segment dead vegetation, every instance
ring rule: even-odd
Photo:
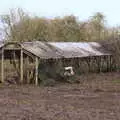
[[[57,84],[56,86],[52,87],[38,87],[27,85],[20,86],[12,85],[0,85],[0,120],[18,120],[16,119],[23,120],[110,120],[119,120],[120,116],[120,74],[118,73],[104,73],[106,74],[100,73],[102,74],[93,74],[83,75],[79,76],[80,84],[71,84],[65,83]]]

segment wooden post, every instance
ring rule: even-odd
[[[29,63],[29,57],[27,56],[26,60],[27,72],[26,71],[27,77],[27,84],[31,83],[30,82],[30,73],[29,75],[30,68],[27,66],[31,65]]]
[[[102,70],[102,61],[101,63],[102,59],[102,56],[100,56],[99,60],[100,58],[99,63],[100,65],[99,68],[100,66],[99,71],[101,74]]]
[[[38,85],[38,57],[36,57],[35,60],[35,84]]]
[[[112,63],[113,57],[111,55],[110,57],[110,72],[112,72],[112,66],[113,68]]]
[[[4,82],[4,49],[2,47],[2,54],[1,58],[2,56],[1,67],[1,82]]]
[[[107,63],[107,72],[109,72],[109,57],[108,55],[106,59]]]
[[[20,62],[20,79],[21,81],[19,82],[23,83],[23,50],[21,49]]]

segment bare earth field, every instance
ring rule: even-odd
[[[7,85],[0,85],[0,120],[120,120],[120,74],[118,73],[107,73],[105,74],[91,74],[93,75],[80,76],[79,79],[82,82],[79,84],[63,84],[57,85],[53,87],[39,87],[24,85],[25,86]]]

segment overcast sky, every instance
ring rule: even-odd
[[[105,15],[109,25],[111,26],[115,25],[115,26],[120,24],[120,0],[1,0],[0,3],[0,14],[4,14],[8,12],[10,8],[22,8],[26,11],[33,15],[37,15],[52,18],[50,17],[61,16],[68,15],[72,14],[76,16],[81,20],[83,20],[87,19],[91,16],[96,12],[101,12]]]

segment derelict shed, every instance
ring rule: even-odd
[[[44,60],[55,59],[61,58],[61,54],[56,48],[52,46],[47,43],[43,42],[39,42],[35,41],[37,42],[32,42],[16,43],[18,42],[2,43],[0,44],[1,68],[1,82],[3,82],[7,79],[13,79],[9,76],[7,76],[8,73],[12,73],[10,72],[13,71],[11,68],[14,68],[14,71],[13,73],[12,76],[16,76],[17,82],[20,83],[31,83],[31,82],[36,84],[37,86],[38,82],[38,70],[39,60],[42,59]],[[30,81],[30,76],[33,76],[31,77],[32,81]]]
[[[32,83],[37,85],[38,83],[38,68],[42,60],[43,61],[51,61],[55,63],[56,62],[63,62],[63,66],[66,66],[71,65],[76,67],[76,68],[81,70],[82,68],[80,65],[84,63],[88,66],[90,72],[90,69],[93,65],[93,64],[97,65],[97,69],[100,71],[98,72],[102,71],[100,67],[104,65],[103,64],[107,65],[107,70],[111,69],[112,61],[111,57],[112,58],[110,53],[102,48],[101,45],[95,42],[48,42],[32,41],[34,42],[29,42],[19,43],[15,42],[5,43],[1,43],[0,46],[1,66],[1,81],[4,82],[6,78],[7,79],[11,77],[7,76],[6,75],[6,74],[12,71],[11,66],[12,65],[14,69],[15,73],[13,71],[13,75],[16,74],[18,83]],[[95,72],[95,70],[93,67],[94,70]],[[9,71],[8,69],[9,67]]]

